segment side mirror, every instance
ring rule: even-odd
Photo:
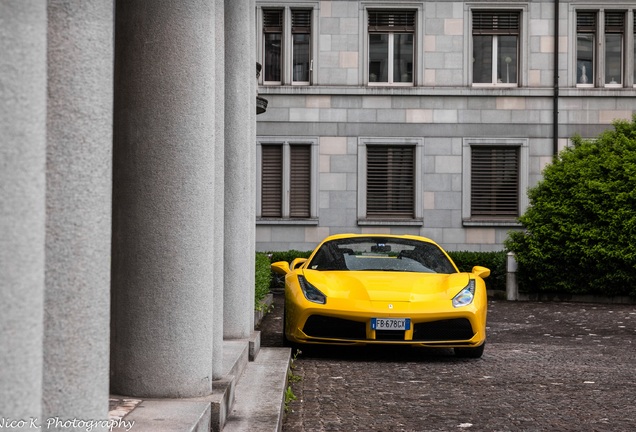
[[[290,267],[288,262],[284,261],[280,261],[278,262],[272,263],[270,267],[274,272],[281,275],[285,275],[289,273],[290,271]]]
[[[297,269],[298,268],[307,261],[307,258],[297,258],[293,260],[290,265],[290,268],[292,271]]]
[[[485,278],[489,276],[491,272],[488,268],[480,266],[474,266],[472,270],[472,274],[473,273],[477,276],[481,277],[482,279]]]

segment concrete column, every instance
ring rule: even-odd
[[[35,418],[41,418],[43,317],[45,246],[46,87],[46,3],[36,0],[0,0],[0,276],[0,374],[0,417],[16,420]]]
[[[108,419],[109,378],[110,266],[111,242],[113,66],[113,1],[91,0],[80,2],[65,0],[50,0],[48,4],[48,66],[47,163],[46,286],[45,290],[43,418],[56,417],[63,419]]]
[[[250,146],[250,171],[251,197],[249,202],[251,206],[250,213],[252,219],[252,223],[250,233],[252,239],[251,250],[252,263],[251,267],[254,271],[252,274],[252,288],[250,292],[252,311],[249,312],[250,321],[249,328],[253,330],[255,324],[254,319],[253,306],[255,303],[255,250],[256,228],[255,216],[256,214],[256,119],[256,97],[258,93],[258,86],[256,74],[256,28],[255,24],[256,16],[256,9],[255,0],[249,0],[250,21],[250,41],[252,41],[249,51],[250,55],[250,62],[252,66],[252,75],[250,81],[250,89],[251,97],[248,99],[250,103],[250,136],[249,140]]]
[[[249,337],[253,330],[254,295],[255,237],[255,217],[253,200],[255,184],[253,180],[254,166],[255,139],[251,123],[255,100],[252,83],[255,75],[255,66],[253,54],[255,43],[252,31],[254,24],[251,20],[253,3],[251,0],[225,0],[225,101],[225,226],[224,337],[229,339]]]
[[[210,394],[212,387],[213,339],[214,224],[215,212],[214,170],[215,166],[215,91],[214,2],[199,0],[180,2],[169,0],[117,2],[116,19],[114,163],[113,204],[113,239],[112,390],[121,394],[148,397],[192,397]]]
[[[216,76],[215,85],[216,114],[215,121],[215,204],[214,231],[215,245],[213,294],[214,292],[214,323],[213,346],[214,357],[213,362],[213,376],[215,380],[221,378],[225,372],[223,368],[223,334],[224,260],[224,183],[225,164],[224,155],[225,137],[224,130],[225,126],[224,111],[225,89],[224,78],[225,74],[224,23],[224,0],[215,0],[215,28],[214,43],[216,48],[215,65],[215,72]]]

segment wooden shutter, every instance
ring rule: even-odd
[[[520,13],[517,11],[500,11],[478,10],[473,10],[473,34],[494,35],[518,35],[520,30]]]
[[[283,10],[263,10],[263,31],[266,33],[278,33],[282,32],[283,28]]]
[[[577,14],[577,32],[582,33],[592,33],[596,31],[596,19],[597,13],[592,11],[578,11]]]
[[[278,218],[282,217],[282,190],[283,162],[282,145],[262,145],[262,165],[261,216]]]
[[[471,217],[519,217],[519,148],[510,146],[472,146],[471,151]]]
[[[625,26],[625,12],[609,12],[605,11],[605,33],[623,33]]]
[[[295,145],[291,144],[290,149],[290,218],[310,218],[310,201],[311,179],[311,145]]]
[[[415,163],[415,146],[400,146],[368,145],[367,150],[367,216],[372,217],[410,219],[414,218],[414,185]]]
[[[311,10],[292,10],[291,14],[292,18],[292,33],[311,33]]]
[[[403,32],[415,32],[415,11],[407,10],[390,11],[382,10],[370,10],[368,13],[368,30],[371,32],[394,32],[398,31]]]

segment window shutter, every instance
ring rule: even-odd
[[[292,33],[311,33],[311,10],[292,10]]]
[[[409,219],[414,218],[414,188],[415,148],[411,146],[399,146],[369,145],[367,149],[367,217],[373,217]]]
[[[473,217],[519,217],[519,148],[507,146],[472,146],[471,151],[471,212]]]
[[[290,145],[290,217],[293,218],[310,218],[310,200],[311,178],[311,145]]]
[[[370,10],[368,13],[368,30],[371,32],[388,32],[386,31],[394,32],[398,31],[407,32],[415,32],[415,11],[404,10],[402,11],[396,11]]]
[[[262,202],[261,213],[261,217],[282,217],[282,186],[283,164],[282,145],[262,145],[262,179],[261,202]]]
[[[278,33],[282,32],[283,28],[283,10],[263,10],[263,31],[266,33]]]
[[[605,33],[623,33],[625,25],[625,12],[605,12]]]
[[[580,11],[577,14],[577,32],[581,33],[584,32],[596,32],[596,16],[597,16],[596,12]]]
[[[473,10],[473,34],[496,35],[518,35],[520,30],[520,13],[517,11],[501,11]]]

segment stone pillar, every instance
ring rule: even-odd
[[[44,352],[43,418],[56,417],[63,419],[108,419],[109,355],[112,153],[113,72],[113,1],[87,0],[80,3],[67,0],[50,0],[48,4],[48,23],[47,185],[46,266]]]
[[[215,123],[215,200],[214,235],[215,240],[214,273],[213,291],[214,295],[214,323],[213,346],[214,357],[213,362],[213,376],[215,380],[221,378],[225,372],[223,368],[223,317],[224,275],[224,183],[225,162],[224,157],[225,134],[224,107],[225,92],[224,77],[225,73],[224,24],[224,0],[215,0],[215,36],[214,43],[216,48],[215,65],[215,72],[216,76],[215,85],[216,114]]]
[[[46,3],[35,0],[0,0],[0,276],[0,348],[0,417],[18,419],[41,418],[43,317],[45,249],[46,87]]]
[[[215,211],[214,170],[215,88],[214,3],[206,0],[191,0],[186,3],[169,0],[117,2],[116,15],[113,228],[112,388],[116,393],[144,397],[194,397],[212,393],[213,336],[214,226]]]
[[[255,95],[253,85],[255,64],[253,55],[255,43],[252,30],[254,23],[250,20],[252,16],[253,0],[225,0],[225,44],[226,48],[225,63],[225,124],[225,226],[224,337],[230,339],[249,337],[253,331],[255,259],[255,217],[253,200],[255,184],[253,180],[254,170],[255,138],[251,124],[255,110]]]
[[[254,72],[250,79],[250,89],[251,97],[249,98],[250,106],[249,110],[250,114],[250,132],[249,141],[250,168],[248,172],[250,173],[249,184],[251,185],[250,212],[251,220],[250,233],[251,237],[250,250],[252,276],[252,288],[250,291],[250,301],[251,305],[248,313],[250,318],[249,329],[253,330],[255,325],[253,312],[255,301],[255,253],[256,223],[255,219],[256,211],[256,120],[257,113],[256,108],[256,98],[258,94],[258,84],[256,75]],[[249,0],[249,17],[250,27],[249,40],[252,41],[248,51],[250,58],[250,63],[255,70],[256,66],[256,28],[255,24],[256,20],[256,6],[254,0]]]

